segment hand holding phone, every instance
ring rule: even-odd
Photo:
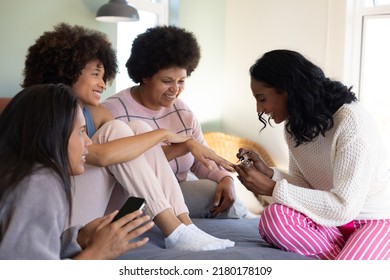
[[[137,197],[129,197],[117,214],[117,215],[114,217],[113,222],[128,214],[137,210],[142,210],[145,208],[146,204],[145,199]]]

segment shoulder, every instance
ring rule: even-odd
[[[337,112],[334,114],[334,118],[337,119],[357,118],[359,118],[363,116],[366,112],[363,107],[359,102],[354,102],[350,104],[345,104],[339,108]]]
[[[192,111],[185,101],[184,101],[180,98],[178,98],[175,102],[175,106],[180,109],[183,109],[192,113]]]
[[[38,168],[35,172],[24,180],[21,187],[22,188],[21,193],[33,196],[39,199],[44,197],[43,200],[47,200],[48,197],[54,198],[55,196],[57,201],[61,200],[65,197],[65,193],[62,186],[62,183],[57,175],[51,170],[47,168]]]
[[[339,139],[339,142],[344,143],[340,140],[348,141],[346,143],[353,140],[363,142],[369,143],[373,144],[380,139],[380,134],[378,126],[374,119],[368,111],[358,102],[353,102],[355,103],[343,105],[334,115],[335,137]]]
[[[113,117],[109,110],[106,108],[101,104],[100,104],[96,106],[87,106],[92,116],[93,121],[97,129],[107,122],[113,119]]]
[[[61,180],[53,171],[47,168],[40,168],[32,174],[26,183],[26,187],[23,191],[26,208],[30,208],[31,212],[41,211],[46,212],[49,210],[54,213],[41,213],[42,216],[58,216],[65,217],[69,210],[69,203]]]
[[[186,102],[181,99],[177,99],[174,104],[173,107],[170,108],[169,111],[173,109],[173,110],[178,111],[181,116],[186,118],[187,120],[191,119],[192,120],[196,119],[196,115],[195,114],[187,104]],[[167,109],[168,111],[168,108]]]
[[[127,88],[115,94],[110,96],[100,103],[114,116],[112,117],[116,117],[117,111],[121,111],[125,109],[130,103],[133,103],[133,98],[131,97],[130,90],[132,88]]]
[[[48,209],[54,210],[50,212],[61,212],[66,214],[69,205],[66,196],[62,183],[57,175],[52,171],[47,168],[38,167],[33,173],[22,180],[16,188],[14,192],[6,197],[5,201],[7,205],[18,205],[17,210],[28,215],[28,216],[41,215],[45,216]]]
[[[191,123],[191,126],[195,128],[196,127],[200,124],[199,123],[195,114],[187,104],[186,102],[181,99],[177,99],[174,105],[174,108],[171,109],[173,109],[178,112],[178,113],[182,119],[183,122],[184,120],[187,124]]]
[[[27,177],[16,187],[14,192],[6,197],[0,210],[2,222],[2,227],[0,231],[3,236],[3,243],[0,242],[0,256],[3,254],[6,258],[17,259],[58,259],[61,245],[60,240],[61,233],[65,229],[69,211],[69,205],[60,180],[52,171],[46,168],[37,168],[31,175]]]
[[[347,104],[343,105],[334,115],[334,122],[336,126],[340,126],[344,127],[349,130],[353,130],[358,131],[368,129],[372,126],[375,122],[372,117],[364,107],[358,102],[353,102],[355,103]]]
[[[119,100],[123,99],[129,96],[131,96],[130,93],[131,88],[127,88],[114,94],[108,97],[102,102],[100,103],[104,106],[114,103],[119,102]]]
[[[58,177],[53,171],[48,168],[47,168],[40,166],[36,166],[35,170],[33,172],[29,177],[25,178],[25,182],[29,184],[38,184],[43,186],[41,187],[45,187],[47,185],[52,184],[57,185],[61,185]],[[42,182],[46,182],[43,185]]]

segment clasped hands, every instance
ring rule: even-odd
[[[273,169],[267,166],[256,152],[242,148],[241,147],[236,155],[238,159],[245,158],[245,162],[233,166],[235,171],[239,174],[237,177],[242,184],[249,190],[258,195],[263,195],[272,196],[272,193],[275,186],[275,182],[271,179],[273,175]]]

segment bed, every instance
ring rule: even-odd
[[[129,252],[117,258],[123,260],[310,260],[310,258],[294,253],[286,252],[272,247],[262,240],[257,230],[258,226],[259,218],[245,219],[206,219],[198,218],[193,220],[194,224],[206,232],[219,238],[227,238],[235,242],[235,246],[224,250],[205,251],[195,252],[173,250],[164,248],[164,239],[162,234],[156,226],[145,234],[149,238],[149,242],[145,245]]]
[[[270,246],[261,238],[258,232],[258,225],[262,209],[267,205],[272,202],[272,198],[257,196],[243,188],[236,190],[238,197],[248,205],[250,199],[251,204],[248,208],[255,214],[252,218],[230,219],[214,219],[192,218],[193,222],[201,229],[210,234],[216,237],[229,239],[235,242],[235,246],[224,250],[193,252],[173,250],[164,248],[164,237],[157,227],[155,227],[144,235],[149,237],[149,241],[145,246],[141,247],[122,255],[119,259],[127,260],[310,260],[311,258],[294,253],[285,252]],[[230,135],[220,132],[208,132],[204,134],[207,143],[216,153],[232,162],[236,161],[236,153],[241,146],[256,151],[269,166],[275,166],[275,164],[270,156],[264,148],[257,143],[241,137]]]

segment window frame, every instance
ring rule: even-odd
[[[129,52],[132,42],[131,37],[136,38],[134,37],[143,32],[146,28],[151,27],[151,25],[139,26],[142,21],[142,12],[148,13],[155,14],[157,19],[154,26],[164,25],[168,25],[169,15],[169,0],[159,0],[155,1],[151,0],[128,0],[128,3],[136,8],[140,14],[140,22],[117,22],[117,40],[116,44],[117,48],[117,55],[119,68],[119,72],[116,77],[115,92],[118,92],[124,89],[134,85],[134,82],[129,78],[127,74],[127,70],[125,66],[127,60],[130,54]],[[126,38],[121,37],[122,32],[126,34]],[[127,29],[127,28],[132,29],[129,31],[122,31]],[[137,28],[139,32],[134,32]]]
[[[159,0],[155,1],[149,0],[127,0],[129,4],[133,5],[137,10],[154,13],[159,15],[159,20],[158,25],[163,25],[168,23],[169,13],[169,0]]]
[[[345,57],[344,64],[350,66],[345,68],[354,87],[353,90],[364,104],[367,99],[367,93],[363,92],[363,85],[364,73],[363,69],[364,65],[365,41],[365,22],[371,18],[384,17],[382,16],[390,17],[390,4],[370,7],[366,7],[364,0],[355,1],[349,0],[350,7],[353,12],[353,15],[352,19],[347,26],[347,30],[353,35],[349,38],[350,42],[346,42],[346,46],[349,45],[351,50],[349,55],[347,49],[345,52]],[[386,141],[386,129],[381,131],[384,143],[388,152],[390,153],[390,145]],[[390,169],[390,160],[386,163]],[[374,119],[378,116],[374,115]],[[379,122],[378,125],[382,125]]]
[[[365,7],[365,0],[347,0],[346,31],[349,35],[347,35],[345,40],[344,61],[344,69],[345,69],[343,77],[345,81],[354,86],[354,90],[359,98],[360,96],[361,75],[362,61],[362,56],[364,48],[363,43],[364,19],[365,16],[371,16],[390,15],[390,5],[381,5],[373,7]]]

